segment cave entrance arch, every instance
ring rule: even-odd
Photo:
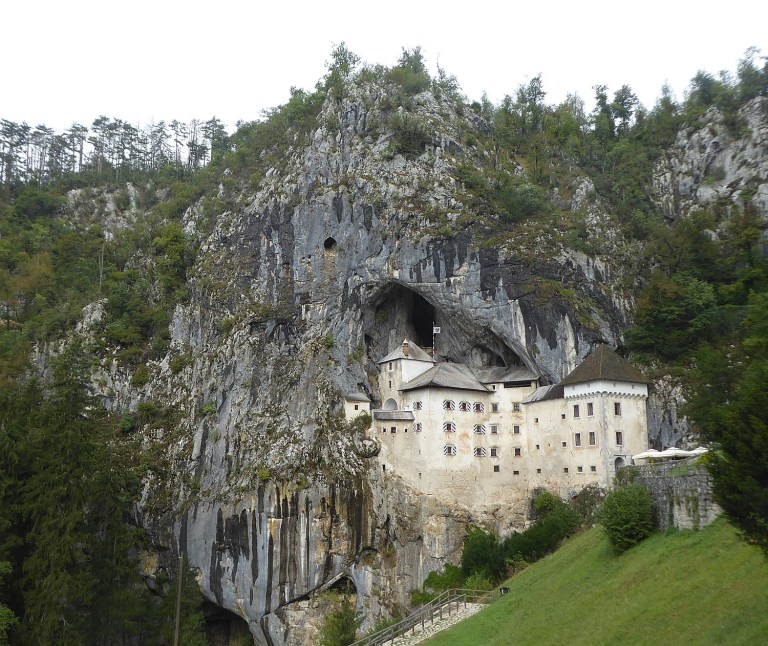
[[[375,301],[374,316],[374,336],[384,348],[389,347],[393,348],[407,338],[423,348],[432,348],[433,340],[432,329],[434,324],[439,325],[439,313],[434,306],[418,293],[397,283],[391,283],[385,287]]]

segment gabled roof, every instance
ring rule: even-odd
[[[397,348],[379,361],[379,364],[400,359],[404,359],[434,363],[433,359],[422,349],[416,344],[408,339],[404,339],[403,343]],[[405,356],[402,346],[407,344],[408,348],[408,356]]]
[[[542,386],[538,388],[521,402],[524,404],[555,399],[561,399],[564,395],[564,389],[561,383],[556,385]]]
[[[561,381],[559,385],[569,385],[591,381],[599,380],[616,381],[634,383],[651,383],[642,373],[605,344],[600,344],[570,373]]]
[[[428,387],[437,387],[488,392],[490,391],[475,376],[469,367],[464,364],[450,363],[440,363],[420,375],[402,385],[401,390],[405,391]]]
[[[528,368],[524,366],[515,366],[511,367],[473,367],[472,370],[480,382],[484,384],[492,383],[513,382],[528,382],[538,379],[539,375]]]

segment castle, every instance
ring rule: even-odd
[[[524,501],[536,488],[547,488],[568,497],[590,483],[609,486],[617,468],[630,462],[632,455],[648,449],[646,404],[649,382],[639,371],[605,345],[598,345],[590,355],[557,385],[540,386],[540,375],[525,367],[476,367],[458,363],[436,362],[426,351],[406,339],[397,349],[380,360],[379,385],[382,407],[371,411],[369,399],[359,394],[347,396],[346,411],[348,418],[364,411],[372,414],[371,432],[381,444],[379,460],[383,472],[392,472],[426,494],[471,507]]]

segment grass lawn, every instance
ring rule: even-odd
[[[768,560],[760,550],[741,541],[732,527],[721,519],[703,531],[656,535],[620,556],[614,556],[600,528],[594,528],[572,539],[555,553],[533,565],[505,584],[511,591],[474,617],[424,643],[430,646],[577,645],[627,645],[717,644],[757,646],[768,643]]]

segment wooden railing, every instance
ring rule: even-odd
[[[381,646],[411,631],[415,633],[416,627],[420,625],[423,630],[427,624],[442,619],[444,615],[450,616],[452,612],[458,612],[461,605],[466,607],[467,603],[489,603],[494,592],[466,589],[450,589],[440,594],[436,598],[420,607],[404,619],[375,633],[366,636],[354,642],[352,646]]]

